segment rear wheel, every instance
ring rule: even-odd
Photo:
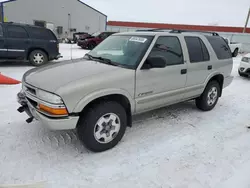
[[[243,74],[239,71],[238,70],[238,74],[242,77],[249,77],[247,75]]]
[[[113,101],[108,101],[98,104],[97,104],[90,108],[87,113],[82,116],[78,122],[77,131],[79,138],[88,149],[95,152],[101,152],[113,148],[122,138],[125,132],[127,125],[127,118],[125,109],[118,103]]]
[[[35,50],[31,52],[29,56],[30,63],[34,66],[40,66],[48,62],[48,58],[47,54],[40,50]]]
[[[233,56],[236,57],[238,56],[239,49],[237,48],[236,48],[233,53]]]
[[[217,103],[221,92],[220,86],[218,82],[214,80],[212,81],[210,81],[206,87],[203,93],[200,97],[196,99],[196,104],[197,108],[203,111],[209,111],[213,109]]]

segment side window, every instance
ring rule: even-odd
[[[3,35],[3,29],[1,24],[0,26],[0,37],[4,36]]]
[[[198,37],[185,37],[185,39],[187,46],[189,54],[191,64],[192,63],[194,63],[208,61],[210,59],[208,51],[205,45],[202,40]]]
[[[221,37],[217,36],[206,36],[206,37],[214,50],[218,59],[227,59],[232,58],[232,54],[230,49],[228,45],[225,40]]]
[[[17,26],[8,26],[7,29],[8,33],[8,37],[13,38],[28,38],[28,35],[26,31],[23,27]]]
[[[55,40],[55,36],[53,35],[52,31],[46,29],[40,28],[34,28],[36,27],[32,28],[32,27],[28,29],[30,34],[31,38],[35,39],[46,40]]]
[[[203,60],[205,61],[209,61],[210,59],[209,53],[206,46],[205,46],[204,42],[200,39],[199,39],[201,44],[203,55]]]
[[[176,37],[170,36],[162,37],[159,37],[156,42],[155,45],[149,55],[149,57],[161,56],[162,57],[166,60],[168,66],[175,65],[183,64],[184,63],[183,59],[183,55],[181,46],[178,38]]]
[[[101,35],[100,33],[100,38],[104,39],[108,37],[108,33],[102,33]]]

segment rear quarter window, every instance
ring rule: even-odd
[[[206,37],[211,45],[216,54],[217,58],[221,60],[223,59],[227,59],[232,58],[232,53],[228,45],[225,40],[221,37],[217,36],[206,36]]]
[[[41,28],[29,28],[28,30],[29,32],[29,36],[30,34],[31,38],[35,39],[46,40],[57,40],[57,39],[53,33],[53,32],[47,29]]]

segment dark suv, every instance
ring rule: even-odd
[[[24,24],[8,23],[0,23],[0,61],[28,61],[35,66],[39,66],[48,62],[49,61],[57,59],[61,57],[59,51],[59,46],[57,38],[51,30],[45,28],[28,25]]]
[[[95,47],[105,39],[116,32],[98,32],[91,35],[91,36],[86,38],[82,40],[78,40],[78,46],[82,47],[84,49],[88,49],[92,50]]]

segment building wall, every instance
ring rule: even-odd
[[[77,0],[16,0],[8,3],[4,3],[4,14],[8,21],[16,22],[21,23],[34,24],[34,20],[39,20],[54,24],[55,27],[54,32],[57,26],[63,26],[63,33],[68,32],[69,24],[69,19],[71,21],[71,28],[76,28],[78,32],[86,32],[91,33],[99,31],[105,31],[106,27],[106,21],[107,17],[103,14],[94,10],[86,5],[81,3]],[[71,20],[68,15],[68,14],[70,14]],[[64,37],[63,35],[58,37]]]

